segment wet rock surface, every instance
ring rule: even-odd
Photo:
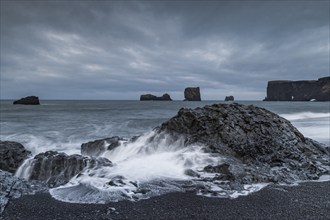
[[[23,145],[17,142],[9,141],[0,141],[0,169],[11,173],[15,173],[18,167],[22,164],[25,159],[27,159],[31,152],[25,149]]]
[[[213,154],[222,158],[222,162],[215,166],[208,166],[204,168],[204,172],[215,173],[219,174],[212,178],[207,179],[207,181],[215,181],[220,179],[233,181],[233,183],[245,184],[265,182],[286,183],[292,183],[298,180],[310,180],[317,179],[322,175],[329,174],[329,154],[324,145],[310,139],[306,138],[287,120],[265,109],[251,105],[247,106],[234,103],[235,104],[216,104],[194,109],[181,109],[176,116],[161,125],[157,130],[159,135],[164,133],[168,134],[175,140],[180,138],[184,138],[185,145],[198,144],[205,146],[205,151]]]
[[[38,154],[32,159],[23,164],[21,168],[23,170],[29,170],[29,176],[22,176],[31,180],[39,180],[44,181],[51,187],[55,187],[67,183],[70,179],[78,174],[85,168],[96,168],[102,166],[112,166],[112,163],[108,159],[100,157],[96,158],[85,157],[80,155],[68,155],[64,153],[59,153],[55,151],[46,151],[48,152]],[[23,174],[18,173],[19,176]]]
[[[31,105],[40,105],[39,98],[35,96],[27,96],[29,97],[22,98],[13,102],[13,104]]]
[[[120,145],[120,141],[122,141],[126,140],[117,136],[116,136],[108,138],[92,141],[87,143],[83,143],[81,146],[81,154],[85,156],[99,156],[105,152],[105,151],[109,151],[114,149]]]

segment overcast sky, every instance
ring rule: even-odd
[[[132,1],[126,2],[110,1],[1,1],[1,99],[15,99],[34,94],[42,99],[139,99],[140,94],[149,93],[161,95],[167,91],[173,99],[182,100],[184,88],[190,86],[200,86],[203,100],[223,100],[226,95],[234,95],[236,100],[260,100],[266,96],[267,81],[278,79],[288,80],[315,79],[329,75],[329,1],[187,1]]]

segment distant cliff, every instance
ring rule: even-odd
[[[317,101],[330,101],[330,77],[324,77],[317,80],[288,81],[281,80],[273,81],[269,81],[267,88],[267,96],[264,101],[312,101],[310,100]]]
[[[160,97],[154,96],[156,95],[149,94],[141,95],[140,97],[140,101],[172,101],[172,100],[169,94],[165,93],[166,94],[162,94],[164,95]]]

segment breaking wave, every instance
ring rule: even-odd
[[[330,113],[324,113],[306,112],[301,112],[297,113],[287,114],[282,114],[280,115],[288,120],[292,121],[304,119],[309,119],[326,118],[330,118]]]
[[[106,151],[102,156],[108,159],[114,163],[114,167],[102,167],[95,169],[87,169],[70,180],[68,184],[50,190],[51,195],[56,199],[67,202],[92,203],[103,203],[111,201],[117,201],[125,199],[137,200],[176,191],[184,191],[183,184],[191,184],[196,178],[199,179],[204,175],[203,168],[208,165],[216,165],[222,162],[220,156],[215,157],[208,153],[204,153],[203,146],[193,145],[188,147],[184,147],[183,140],[172,141],[167,135],[158,136],[157,140],[149,141],[155,134],[153,131],[140,137],[134,142],[128,142],[122,141],[120,146],[110,151]]]
[[[285,114],[280,115],[285,118],[291,122],[295,127],[297,127],[300,132],[305,136],[318,141],[328,146],[330,146],[330,113],[325,113],[305,112],[299,112],[301,113]]]

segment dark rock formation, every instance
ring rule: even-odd
[[[0,141],[0,169],[14,174],[17,169],[30,154],[31,152],[26,150],[23,145],[19,143],[10,141]]]
[[[99,156],[105,152],[105,151],[114,149],[120,145],[120,141],[123,141],[124,139],[117,136],[116,136],[114,137],[113,137],[97,140],[86,143],[83,143],[81,146],[81,154],[87,156],[92,156],[96,157]]]
[[[172,101],[172,100],[169,94],[166,93],[164,94],[160,97],[155,96],[150,94],[141,95],[140,97],[140,101]]]
[[[24,98],[23,98],[19,100],[14,101],[13,104],[31,105],[40,105],[39,98],[35,96],[29,96]]]
[[[224,101],[234,101],[234,96],[226,96]]]
[[[184,93],[185,101],[201,101],[200,88],[198,87],[187,87],[186,89],[185,87]]]
[[[319,101],[330,101],[330,77],[324,77],[317,80],[293,81],[269,81],[267,88],[267,96],[264,101],[308,101],[312,100]]]
[[[229,181],[233,181],[235,180],[235,176],[231,172],[229,169],[230,165],[226,163],[222,164],[220,164],[216,166],[213,166],[209,165],[205,167],[204,166],[204,171],[210,173],[217,173],[221,175],[217,175],[216,179],[219,180]]]
[[[100,166],[112,166],[112,163],[108,159],[100,157],[98,158],[92,158],[86,157],[79,155],[71,155],[69,156],[64,153],[59,153],[55,151],[46,151],[48,152],[38,154],[32,159],[23,165],[22,164],[22,170],[30,170],[30,174],[28,178],[32,180],[38,180],[45,181],[51,187],[62,185],[66,183],[73,177],[81,172],[85,168],[90,168],[88,169],[96,168]],[[24,165],[27,167],[23,167]]]
[[[184,139],[185,145],[197,144],[204,145],[206,151],[225,159],[217,166],[205,167],[204,172],[214,172],[219,173],[218,177],[241,183],[270,182],[293,182],[297,180],[309,180],[319,178],[321,175],[329,173],[329,152],[320,144],[310,139],[306,138],[287,120],[265,109],[250,105],[246,106],[234,103],[229,105],[225,104],[217,104],[194,109],[180,109],[177,115],[161,125],[158,129],[158,136],[165,133],[171,136],[173,141],[182,138]]]

